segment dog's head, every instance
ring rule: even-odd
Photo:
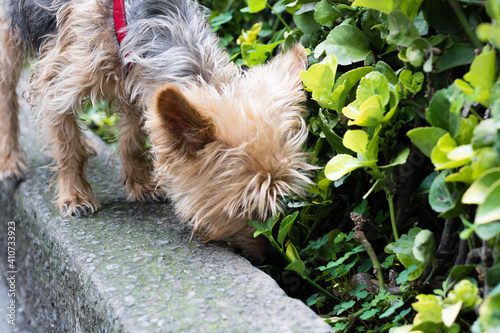
[[[309,181],[308,174],[312,168],[301,148],[307,136],[307,127],[302,117],[305,111],[300,104],[305,98],[299,74],[306,67],[306,56],[302,47],[296,46],[264,66],[258,66],[231,80],[230,84],[220,87],[213,87],[209,85],[195,86],[189,89],[168,85],[157,92],[147,122],[158,174],[158,179],[175,202],[177,212],[182,220],[190,220],[195,229],[207,240],[222,239],[242,233],[249,233],[248,242],[242,239],[239,243],[250,243],[251,229],[244,222],[249,219],[265,219],[281,210],[282,200],[293,192],[302,195]],[[250,244],[239,244],[248,248]]]

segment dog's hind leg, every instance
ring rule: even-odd
[[[134,109],[132,105],[121,105],[120,127],[121,131],[119,149],[123,164],[122,174],[123,182],[129,193],[129,200],[142,202],[149,201],[161,201],[165,200],[165,195],[156,185],[152,175],[153,167],[151,161],[146,153],[146,134],[144,131],[144,120],[139,111]]]
[[[12,38],[8,23],[4,19],[0,9],[0,179],[22,179],[27,168],[23,158],[23,154],[19,144],[19,127],[18,112],[19,106],[16,88],[19,78],[22,66],[22,52]]]

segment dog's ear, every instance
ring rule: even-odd
[[[257,89],[263,90],[262,94],[271,96],[278,99],[288,105],[293,105],[304,101],[305,99],[302,82],[299,74],[307,68],[307,59],[305,50],[300,44],[296,44],[287,51],[282,54],[275,57],[268,63],[262,66],[256,66],[250,69],[248,75],[249,81],[249,85]]]
[[[214,141],[214,127],[210,120],[205,118],[186,98],[178,87],[172,85],[168,85],[157,92],[153,106],[154,119],[150,123],[150,127],[153,137],[159,141],[152,144],[160,144],[166,140],[170,146],[171,144],[182,153],[186,153],[193,156],[208,143]],[[154,135],[157,130],[159,135]]]
[[[291,89],[296,88],[302,89],[302,83],[299,74],[307,68],[307,58],[305,50],[300,44],[295,44],[287,50],[287,51],[271,60],[267,66],[269,71],[273,72],[276,77],[280,80],[282,84],[289,84]]]
[[[286,68],[288,72],[289,72],[295,75],[298,74],[307,68],[307,57],[306,52],[304,48],[301,44],[296,43],[288,49],[281,55],[275,58],[271,61],[271,65],[282,67]]]

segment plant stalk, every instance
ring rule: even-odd
[[[271,9],[271,10],[278,18],[286,28],[289,33],[291,30],[291,29],[284,20],[280,14],[275,11],[275,9],[266,2],[266,6]]]
[[[370,243],[367,239],[365,234],[362,230],[363,218],[360,214],[351,213],[351,218],[355,225],[355,234],[354,238],[360,243],[361,243],[364,248],[369,256],[372,262],[374,271],[376,272],[379,285],[379,292],[385,292],[385,285],[382,271],[382,267],[373,248]]]
[[[466,33],[476,48],[482,48],[482,44],[476,36],[471,27],[465,15],[462,10],[461,6],[457,2],[457,0],[448,0],[450,5],[453,9]]]
[[[386,197],[389,205],[389,209],[391,221],[391,225],[393,230],[394,237],[396,241],[399,239],[399,235],[398,234],[396,221],[394,207],[394,199],[393,201],[394,196],[395,195],[388,190],[386,190]]]

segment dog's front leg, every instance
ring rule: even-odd
[[[119,151],[123,162],[122,177],[125,186],[129,193],[129,200],[142,202],[149,201],[164,201],[166,196],[162,190],[158,188],[153,176],[152,177],[153,167],[152,162],[149,157],[146,150],[146,134],[144,131],[144,120],[141,112],[132,105],[120,103],[120,138]]]
[[[53,112],[45,115],[43,120],[44,126],[48,131],[52,148],[49,153],[56,160],[57,174],[57,195],[54,201],[59,211],[64,215],[82,218],[91,215],[99,209],[99,204],[92,193],[90,185],[85,176],[85,171],[90,151],[82,134],[75,115],[73,112],[61,113]]]

